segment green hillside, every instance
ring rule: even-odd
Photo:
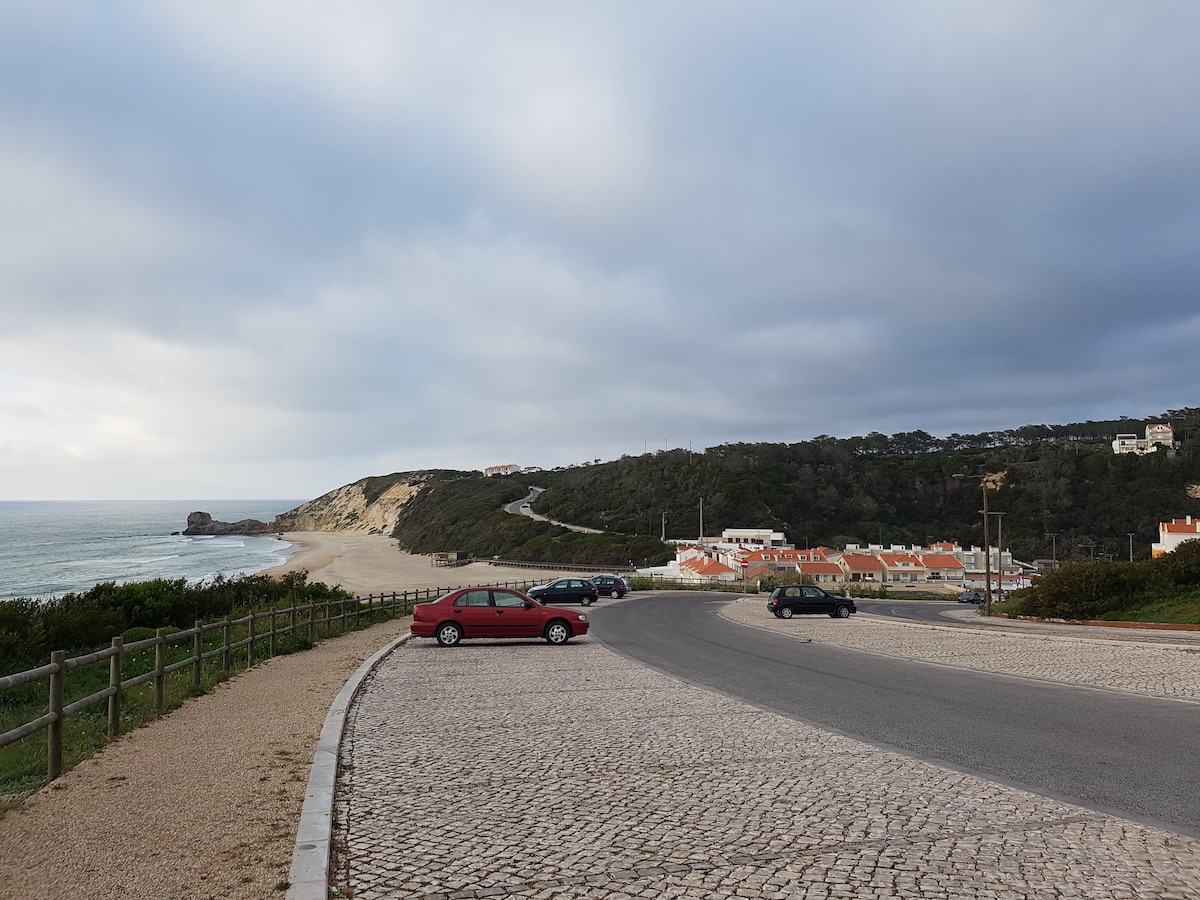
[[[1125,419],[936,438],[924,432],[845,438],[822,437],[791,444],[726,444],[699,452],[673,450],[539,473],[491,478],[478,476],[433,482],[410,503],[395,534],[404,548],[417,552],[455,548],[480,556],[610,563],[654,562],[667,557],[657,539],[664,529],[669,539],[699,536],[701,503],[706,536],[731,527],[771,527],[799,547],[851,543],[924,544],[947,539],[969,546],[982,544],[981,491],[978,478],[953,478],[955,474],[1001,473],[989,495],[989,510],[1003,513],[1003,541],[1019,559],[1128,559],[1131,532],[1135,558],[1148,558],[1160,521],[1200,513],[1200,409],[1189,408],[1142,420]],[[1181,447],[1173,454],[1115,455],[1110,446],[1117,433],[1143,433],[1147,421],[1171,421]],[[533,484],[546,489],[534,509],[561,521],[605,529],[609,535],[588,538],[501,511],[502,504],[525,496]]]

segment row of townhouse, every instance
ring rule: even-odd
[[[883,585],[937,583],[969,588],[984,588],[990,568],[993,589],[1006,591],[1030,585],[1036,567],[1015,560],[1009,550],[975,547],[965,548],[952,542],[940,542],[928,547],[895,545],[848,545],[841,552],[824,547],[798,549],[786,544],[779,533],[753,529],[728,529],[718,538],[677,545],[676,558],[666,567],[673,576],[692,583],[729,582],[741,579],[756,580],[769,573],[826,586],[861,583]],[[1156,558],[1177,548],[1185,540],[1200,540],[1200,518],[1188,516],[1159,524],[1160,539],[1151,550]]]
[[[959,587],[983,586],[986,568],[990,564],[994,587],[1011,589],[1028,584],[1032,568],[1013,561],[1011,552],[990,548],[990,561],[980,547],[965,548],[946,541],[929,547],[893,545],[889,547],[851,544],[839,551],[824,547],[801,549],[785,546],[760,546],[756,548],[723,540],[684,544],[677,547],[675,560],[668,567],[674,576],[689,582],[729,582],[741,579],[756,580],[769,573],[827,586],[860,583],[883,585],[938,583]]]

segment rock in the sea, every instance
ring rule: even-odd
[[[189,514],[187,520],[187,526],[181,534],[189,536],[255,535],[271,533],[274,529],[271,524],[252,519],[247,519],[234,523],[226,523],[214,520],[209,513],[197,511]]]

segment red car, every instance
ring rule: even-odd
[[[541,637],[551,644],[565,644],[571,637],[587,633],[589,625],[587,615],[580,612],[544,605],[517,590],[497,587],[473,587],[457,589],[431,602],[418,604],[413,608],[412,635],[419,637],[435,637],[441,646],[455,646],[465,638],[498,638]]]

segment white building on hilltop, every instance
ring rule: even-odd
[[[1175,446],[1173,427],[1169,424],[1148,424],[1146,428],[1146,436],[1143,440],[1135,434],[1118,434],[1116,439],[1112,443],[1114,453],[1119,454],[1132,453],[1140,455],[1156,452],[1160,445],[1172,450]]]

